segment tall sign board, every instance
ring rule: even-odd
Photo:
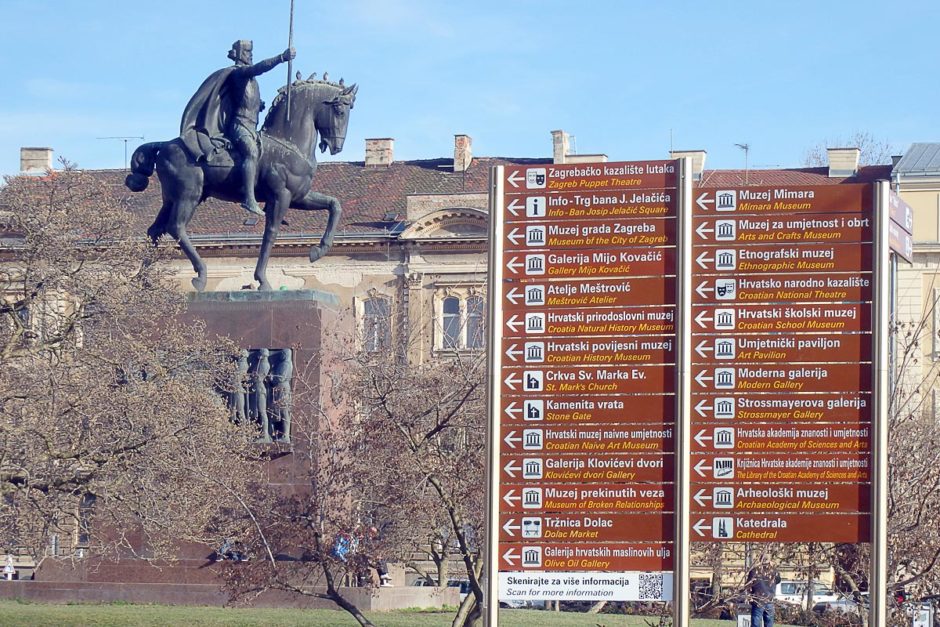
[[[695,190],[693,209],[693,311],[691,540],[709,541],[780,542],[868,542],[871,526],[870,510],[872,395],[873,191],[871,185],[842,184],[809,188],[753,186]]]
[[[670,597],[674,549],[673,538],[676,364],[676,243],[678,203],[678,162],[672,161],[574,165],[510,166],[498,171],[491,268],[495,315],[492,401],[497,412],[499,493],[498,526],[498,588],[500,600],[549,599],[665,600]]]
[[[674,161],[565,165],[520,165],[494,169],[491,205],[490,300],[491,443],[490,581],[500,600],[675,600],[675,619],[685,620],[689,542],[873,542],[872,581],[883,581],[886,473],[887,363],[886,263],[889,248],[901,258],[911,259],[911,210],[883,184],[691,187]],[[873,616],[885,614],[875,602]]]

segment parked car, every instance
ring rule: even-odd
[[[800,581],[785,580],[776,585],[775,596],[777,601],[801,606],[805,609],[809,609],[809,596],[807,593],[807,581]],[[813,603],[826,602],[839,600],[842,596],[834,591],[826,585],[819,582],[814,582],[813,588],[812,599]]]
[[[858,601],[850,596],[844,596],[838,599],[819,602],[814,604],[812,609],[814,613],[821,614],[829,612],[858,615],[863,611],[867,611],[869,602],[868,592],[862,592]]]

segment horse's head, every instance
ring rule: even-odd
[[[346,86],[327,81],[311,78],[306,80],[298,80],[291,85],[289,122],[286,113],[288,108],[286,88],[281,88],[270,109],[263,124],[263,131],[268,134],[291,142],[307,155],[313,152],[313,140],[319,132],[321,152],[329,148],[331,154],[337,154],[342,150],[346,135],[350,111],[353,107],[358,89],[358,85]]]
[[[325,152],[329,146],[331,156],[338,153],[343,149],[349,118],[349,114],[354,105],[358,87],[355,83],[353,86],[340,88],[337,93],[330,98],[323,100],[323,107],[318,108],[315,121],[315,125],[321,139],[319,145],[321,152]]]

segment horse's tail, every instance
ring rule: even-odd
[[[131,174],[128,174],[125,180],[125,185],[133,192],[140,192],[145,190],[149,184],[149,177],[153,174],[158,153],[167,142],[150,142],[142,145],[135,150],[130,160],[130,164]]]

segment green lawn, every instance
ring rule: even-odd
[[[31,627],[153,627],[170,625],[205,626],[354,627],[358,624],[344,612],[332,610],[258,609],[142,605],[53,605],[0,601],[0,626],[27,625]],[[645,618],[611,615],[589,615],[532,610],[500,610],[500,627],[590,627],[647,626]],[[367,614],[377,627],[449,627],[454,613],[407,611],[383,613],[375,612]],[[697,627],[731,627],[735,623],[728,621],[694,620],[690,623]]]

